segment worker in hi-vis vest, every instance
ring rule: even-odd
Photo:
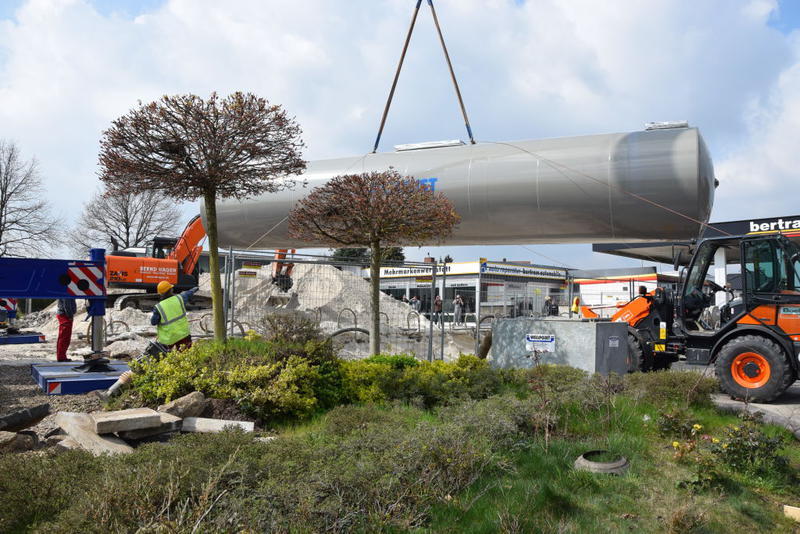
[[[577,314],[581,313],[580,312],[580,298],[579,296],[575,296],[573,300],[573,302],[571,308],[572,313]]]
[[[173,285],[166,281],[161,281],[157,286],[157,290],[161,298],[160,302],[155,306],[150,323],[157,327],[157,341],[170,349],[183,350],[191,347],[192,343],[186,309],[189,300],[199,288],[196,287],[176,295],[173,292]]]

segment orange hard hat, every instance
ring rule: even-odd
[[[159,282],[157,286],[157,290],[158,294],[164,294],[171,290],[174,286],[168,282],[164,280],[164,281]]]

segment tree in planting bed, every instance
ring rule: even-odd
[[[236,92],[222,99],[213,92],[207,100],[194,95],[163,96],[160,100],[139,106],[113,122],[111,127],[103,133],[100,152],[101,178],[112,194],[156,190],[178,201],[204,200],[206,214],[206,231],[208,235],[215,338],[224,339],[225,333],[219,265],[216,201],[223,198],[242,199],[291,187],[296,182],[290,177],[305,170],[305,162],[301,157],[302,143],[300,127],[282,108],[254,95]]]
[[[449,200],[440,192],[432,191],[412,177],[405,177],[391,169],[387,171],[337,176],[314,190],[306,197],[298,202],[288,216],[289,232],[291,237],[304,241],[342,247],[368,247],[370,252],[371,312],[370,350],[373,355],[380,351],[379,313],[380,279],[380,267],[387,245],[420,245],[432,242],[440,242],[450,234],[460,219]]]

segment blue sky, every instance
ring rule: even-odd
[[[720,185],[712,219],[721,220],[796,214],[794,186],[800,161],[795,139],[800,125],[800,2],[785,0],[617,0],[605,3],[588,0],[437,0],[436,4],[477,139],[512,140],[637,130],[648,121],[685,119],[701,129],[712,153]],[[413,3],[408,0],[297,1],[261,0],[0,0],[0,138],[14,140],[26,155],[37,157],[53,208],[70,222],[96,187],[97,142],[104,127],[136,103],[168,93],[248,90],[283,104],[303,125],[310,159],[357,155],[370,150]],[[385,150],[398,143],[465,137],[462,121],[427,12],[421,14],[381,146]],[[634,265],[638,263],[591,253],[589,244],[408,249],[415,260],[429,251],[467,261],[480,256],[592,267]]]

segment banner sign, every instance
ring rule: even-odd
[[[551,334],[527,334],[525,338],[525,347],[528,352],[555,352],[555,336]]]

